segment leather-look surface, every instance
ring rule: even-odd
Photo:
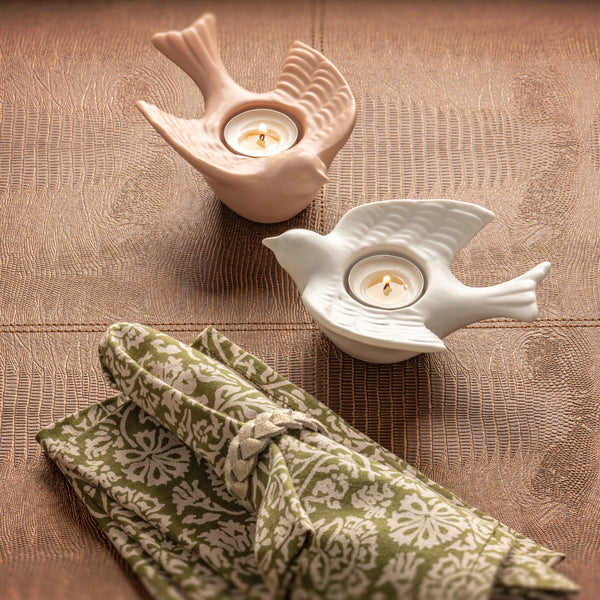
[[[330,0],[188,3],[133,0],[125,2],[3,3],[0,14],[0,599],[145,598],[144,593],[56,470],[42,455],[33,437],[40,427],[108,395],[95,350],[103,330],[115,320],[143,321],[188,342],[209,323],[336,410],[350,422],[471,503],[537,541],[568,555],[558,569],[582,585],[581,600],[600,597],[600,328],[599,324],[600,110],[600,5],[577,2],[402,2]],[[297,226],[328,234],[347,209],[380,199],[442,197],[476,203],[493,211],[497,218],[459,253],[452,270],[468,286],[486,286],[515,276],[545,259],[553,266],[538,290],[540,319],[531,324],[496,319],[465,328],[446,338],[448,351],[386,366],[362,363],[342,354],[319,331],[303,307],[295,285],[260,240]],[[332,163],[327,184],[306,211],[284,224],[264,225],[248,222],[222,206],[200,175],[158,136],[134,106],[140,98],[186,118],[202,115],[202,100],[194,83],[150,45],[152,33],[185,27],[208,9],[217,14],[222,60],[237,83],[260,93],[273,89],[289,46],[297,39],[323,52],[345,76],[357,100],[358,118],[353,134]]]

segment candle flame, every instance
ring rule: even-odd
[[[256,142],[258,146],[264,149],[266,147],[265,136],[267,132],[268,131],[267,126],[265,123],[261,123],[258,128],[259,134],[259,135]]]
[[[391,290],[391,286],[390,284],[391,280],[391,276],[387,275],[386,274],[383,278],[383,292],[386,296],[390,294]]]

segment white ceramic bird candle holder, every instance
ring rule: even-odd
[[[155,34],[153,44],[191,77],[198,86],[205,99],[205,115],[200,119],[186,120],[164,112],[155,106],[139,101],[137,106],[156,129],[175,150],[201,172],[212,189],[226,205],[241,216],[256,222],[271,223],[287,220],[307,207],[327,180],[327,171],[334,157],[350,136],[356,117],[356,105],[348,84],[331,62],[316,50],[298,41],[292,44],[275,90],[264,94],[253,93],[236,84],[225,69],[218,51],[215,16],[207,13],[187,29]]]
[[[324,236],[308,230],[294,229],[263,241],[293,278],[301,293],[304,305],[323,332],[344,352],[366,362],[395,363],[425,352],[445,350],[442,338],[461,327],[487,318],[506,317],[527,321],[537,319],[538,309],[535,292],[537,285],[547,274],[550,264],[545,262],[513,280],[485,288],[466,287],[453,276],[450,267],[456,253],[495,216],[492,212],[476,205],[450,200],[390,200],[359,206],[345,214],[332,232]]]

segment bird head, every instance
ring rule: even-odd
[[[302,151],[284,160],[279,161],[280,177],[274,178],[280,182],[285,188],[286,193],[292,193],[299,196],[304,196],[311,195],[314,197],[323,184],[329,181],[327,174],[327,167],[317,155],[307,151]]]
[[[291,229],[276,237],[266,238],[261,242],[274,253],[281,266],[290,274],[302,294],[310,277],[323,262],[326,256],[324,248],[324,238],[313,231],[302,229]]]

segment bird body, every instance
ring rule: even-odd
[[[493,219],[493,213],[485,208],[453,200],[390,200],[363,205],[348,211],[329,235],[321,236],[311,231],[296,229],[263,241],[275,254],[282,267],[288,271],[298,286],[307,310],[324,332],[337,346],[354,357],[372,362],[389,363],[401,361],[422,352],[431,352],[446,349],[441,338],[468,324],[491,317],[507,317],[527,321],[537,319],[538,311],[535,290],[548,271],[550,264],[545,262],[513,280],[485,288],[468,287],[456,279],[449,268],[456,253],[480,230]],[[409,306],[393,310],[366,305],[355,299],[347,289],[346,275],[350,267],[364,257],[380,253],[391,253],[403,255],[421,268],[426,282],[424,292],[418,300]]]
[[[185,30],[155,34],[153,44],[191,77],[198,86],[205,100],[205,115],[200,119],[183,119],[167,113],[141,100],[136,104],[146,118],[174,149],[203,174],[207,182],[223,202],[240,215],[257,222],[278,222],[292,217],[307,206],[327,180],[327,171],[335,155],[348,139],[356,118],[356,104],[347,83],[331,62],[314,49],[298,41],[293,44],[289,52],[276,88],[266,94],[257,94],[240,87],[229,75],[220,58],[216,33],[216,20],[213,14],[206,14]],[[300,140],[289,149],[271,156],[251,157],[235,153],[224,143],[223,130],[229,119],[240,112],[259,107],[280,110],[300,124]]]

